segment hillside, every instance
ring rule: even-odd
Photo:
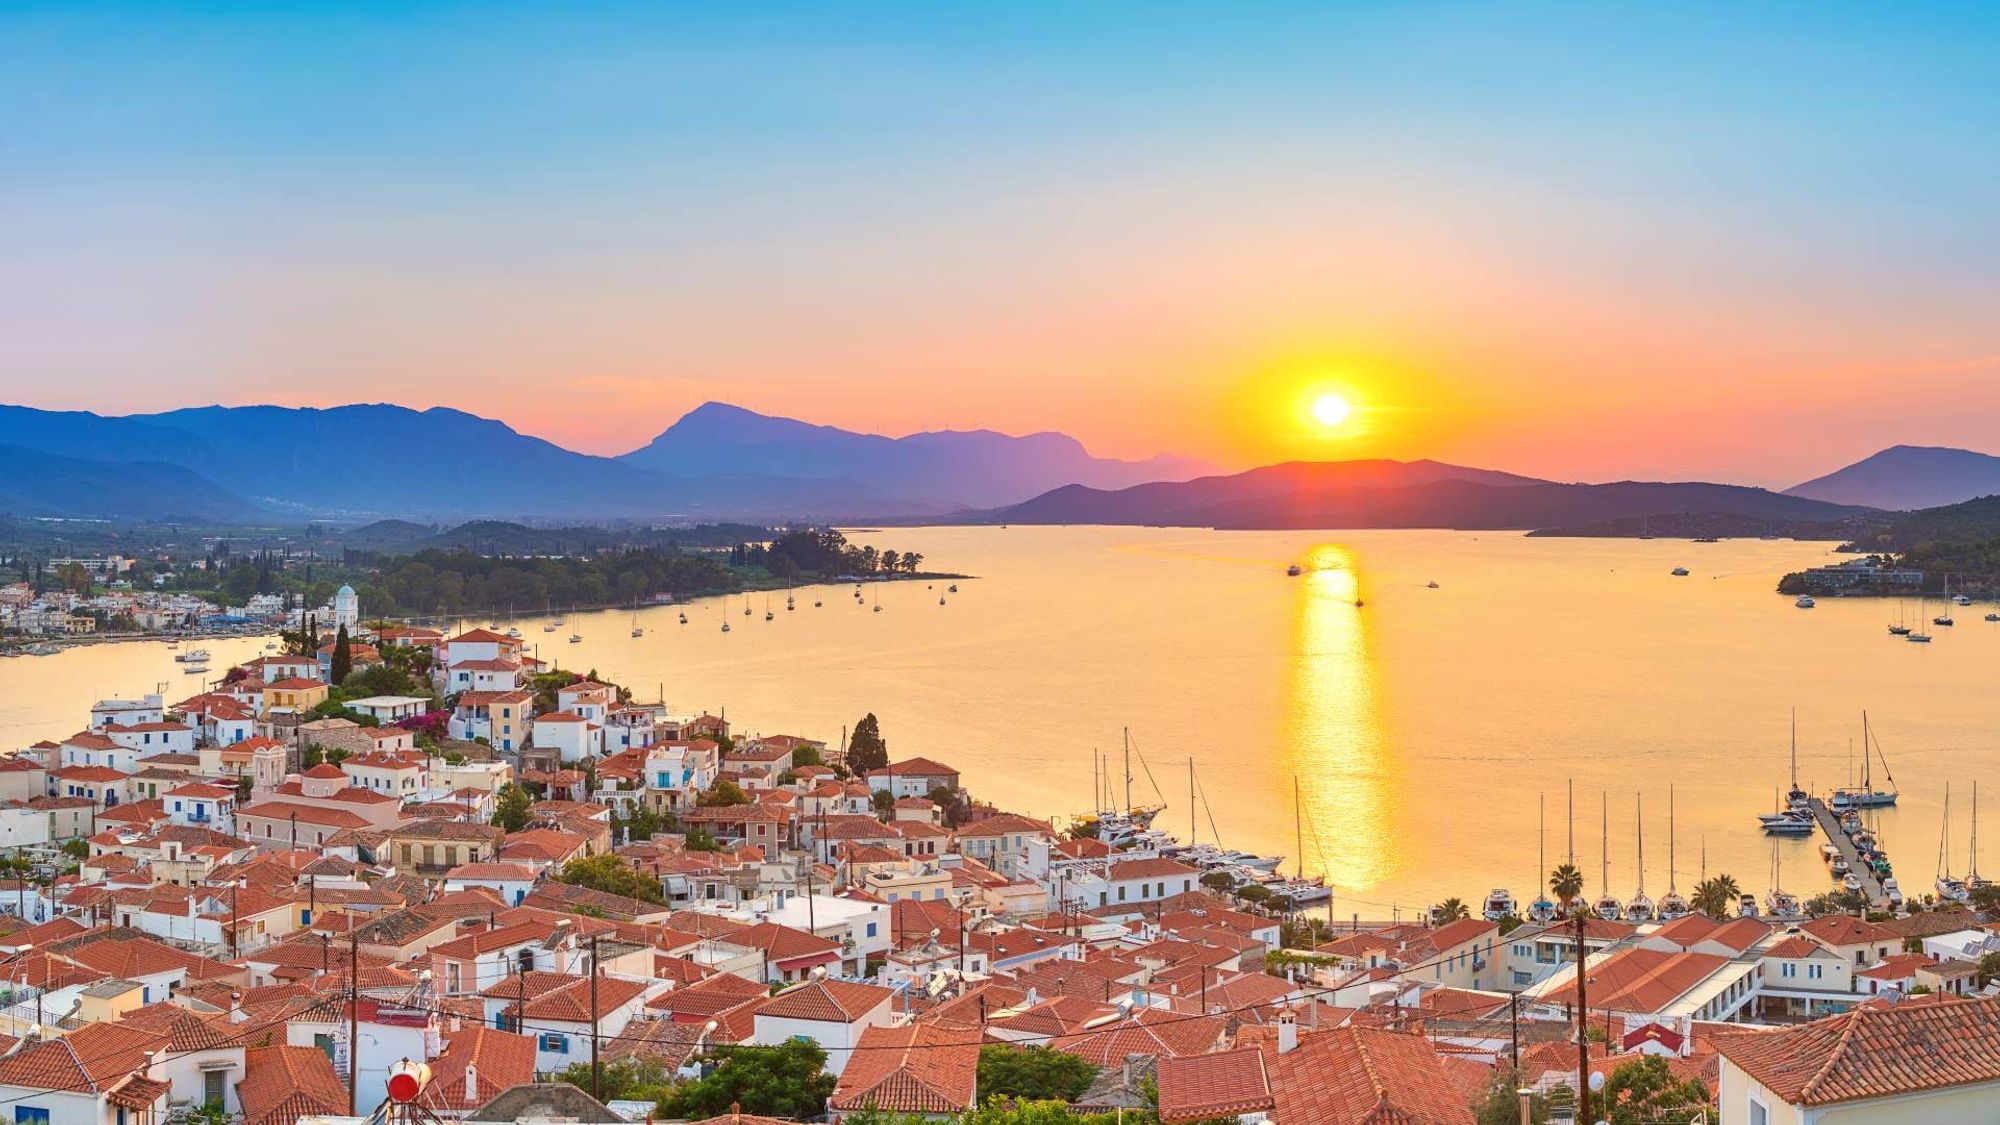
[[[184,520],[218,522],[252,522],[268,516],[261,508],[195,473],[173,465],[139,460],[117,464],[69,457],[0,444],[0,513],[20,517],[51,517],[136,520]]]
[[[1180,484],[1156,484],[1112,492],[1075,488],[1058,489],[1023,504],[982,514],[984,519],[1003,523],[1086,523],[1197,526],[1232,529],[1361,528],[1553,529],[1696,514],[1766,523],[1831,524],[1864,514],[1865,510],[1737,486],[1695,483],[1564,484],[1434,462],[1369,461],[1275,466],[1226,477],[1213,477]]]
[[[796,479],[845,479],[935,511],[1015,503],[1067,483],[1115,489],[1149,481],[1186,479],[1200,469],[1196,463],[1176,457],[1137,462],[1094,457],[1075,439],[1057,432],[1012,436],[989,431],[941,431],[891,438],[767,415],[712,401],[692,410],[647,445],[618,459],[625,464],[695,477],[756,472]],[[881,515],[900,514],[885,506]]]
[[[1786,494],[1831,502],[1902,511],[1953,505],[1979,497],[2000,494],[2000,457],[1962,449],[1898,445],[1891,447],[1853,464],[1785,490]]]

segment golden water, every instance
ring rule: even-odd
[[[1597,893],[1601,796],[1609,795],[1611,892],[1627,898],[1636,887],[1635,797],[1645,797],[1645,887],[1656,899],[1669,885],[1668,787],[1677,788],[1675,883],[1688,892],[1703,860],[1759,893],[1769,885],[1772,849],[1753,821],[1785,783],[1788,709],[1799,709],[1800,780],[1819,792],[1845,782],[1866,707],[1904,795],[1879,821],[1906,892],[1930,889],[1945,781],[1954,780],[1953,865],[1964,868],[1970,779],[1997,763],[1993,678],[2000,669],[2000,629],[1973,606],[1927,647],[1887,636],[1893,602],[1823,598],[1809,611],[1772,592],[1778,573],[1829,558],[1825,545],[1762,541],[1580,540],[1447,532],[1229,533],[1150,528],[896,528],[856,539],[921,552],[935,565],[978,575],[947,600],[921,582],[868,587],[882,613],[854,600],[852,587],[802,587],[789,613],[782,593],[729,603],[701,601],[678,626],[675,607],[640,611],[645,637],[629,638],[630,612],[576,614],[555,634],[531,617],[517,623],[543,658],[607,676],[686,711],[725,709],[738,730],[834,739],[866,710],[877,712],[893,753],[953,763],[979,798],[1048,817],[1090,807],[1093,747],[1116,756],[1127,725],[1169,807],[1159,825],[1186,837],[1188,758],[1211,802],[1193,827],[1208,840],[1210,811],[1226,845],[1296,858],[1293,779],[1304,803],[1306,866],[1337,886],[1336,913],[1377,917],[1455,894],[1473,903],[1496,885],[1530,900],[1537,875],[1537,796],[1547,796],[1546,868],[1569,851],[1564,783],[1576,782],[1575,854]],[[77,730],[92,699],[168,683],[169,692],[193,689],[161,645],[121,645],[0,662],[0,729],[20,743]],[[1786,889],[1813,893],[1830,886],[1811,839],[1780,844]],[[257,653],[262,642],[217,642],[215,668]],[[1152,801],[1156,790],[1135,757],[1134,799]]]

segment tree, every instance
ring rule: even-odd
[[[1051,1100],[1070,1101],[1081,1095],[1095,1078],[1098,1069],[1079,1056],[1035,1046],[1025,1047],[1002,1044],[987,1044],[980,1049],[976,1085],[982,1099],[996,1096],[1030,1101]]]
[[[720,1062],[710,1074],[675,1087],[658,1105],[661,1116],[700,1120],[729,1112],[803,1120],[823,1115],[836,1079],[825,1072],[826,1051],[812,1041],[788,1040],[776,1046],[749,1048],[718,1046],[712,1050]]]
[[[2000,910],[2000,883],[1992,883],[1973,888],[1970,893],[1969,904],[1973,910],[1983,913],[1991,913]]]
[[[794,769],[824,765],[822,753],[817,746],[806,744],[801,744],[794,749],[792,757],[792,765]]]
[[[1664,1058],[1650,1055],[1620,1065],[1608,1076],[1598,1099],[1592,1099],[1599,1117],[1615,1125],[1647,1125],[1660,1121],[1687,1121],[1709,1106],[1711,1100],[1705,1086],[1697,1079],[1676,1079]]]
[[[597,1093],[601,1100],[631,1100],[657,1102],[670,1094],[674,1077],[659,1063],[634,1057],[600,1063],[597,1069]],[[556,1073],[556,1079],[576,1086],[586,1091],[592,1090],[591,1063],[581,1060]]]
[[[1741,892],[1736,880],[1730,875],[1723,873],[1701,881],[1695,888],[1690,904],[1697,911],[1719,920],[1725,920],[1735,915]]]
[[[1549,888],[1566,914],[1581,894],[1584,886],[1584,879],[1580,870],[1573,863],[1564,863],[1552,871],[1549,881]]]
[[[622,856],[612,852],[569,860],[554,878],[558,881],[653,903],[665,903],[659,882],[636,868]]]
[[[1478,1125],[1520,1125],[1519,1097],[1518,1093],[1521,1083],[1518,1073],[1502,1067],[1488,1081],[1480,1097],[1472,1103],[1472,1109]],[[1538,1092],[1530,1098],[1530,1125],[1547,1125],[1550,1117],[1548,1099]]]
[[[697,797],[697,805],[703,807],[715,807],[745,805],[753,803],[750,797],[735,781],[725,778],[719,780],[708,790]]]
[[[1449,897],[1435,907],[1433,911],[1434,920],[1438,925],[1470,918],[1470,912],[1466,905],[1456,897]]]
[[[347,627],[343,622],[338,629],[331,658],[329,671],[332,683],[336,685],[342,684],[352,672],[353,668],[351,645]]]
[[[1977,963],[1976,983],[1979,988],[1983,989],[1996,979],[2000,979],[2000,952],[1984,954]]]
[[[858,722],[851,733],[846,760],[849,768],[856,774],[864,774],[870,771],[886,768],[889,760],[886,743],[881,734],[878,718],[870,711]]]
[[[523,829],[529,821],[533,802],[527,791],[519,785],[510,783],[503,786],[497,797],[496,808],[492,823],[511,833]]]

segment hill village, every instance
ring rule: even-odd
[[[1966,909],[1791,922],[1689,915],[1661,925],[1458,917],[1391,923],[1281,913],[1138,841],[1124,847],[975,801],[954,764],[919,755],[891,758],[871,715],[847,746],[747,730],[722,714],[685,714],[589,676],[548,670],[507,632],[366,623],[346,589],[277,645],[186,698],[103,699],[76,731],[0,758],[0,836],[12,875],[0,889],[0,1095],[28,1125],[149,1125],[192,1120],[284,1125],[367,1116],[413,1068],[428,1068],[417,1110],[467,1120],[943,1120],[995,1101],[1054,1102],[1045,1118],[1310,1123],[1571,1120],[1586,1088],[1593,1120],[1807,1121],[1828,1109],[1968,1120],[2000,1113],[1995,986],[2000,937]]]

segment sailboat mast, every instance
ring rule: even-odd
[[[1546,871],[1545,858],[1546,833],[1545,794],[1538,794],[1538,859],[1537,884],[1543,877],[1541,873]]]
[[[1190,757],[1188,762],[1189,784],[1190,846],[1198,841],[1198,831],[1196,821],[1195,769],[1194,759]]]
[[[1797,778],[1796,706],[1791,709],[1790,754],[1790,778],[1792,791],[1797,791],[1798,787]]]
[[[1130,772],[1130,751],[1129,728],[1122,728],[1123,738],[1124,808],[1128,813],[1132,808],[1131,791],[1132,776]]]
[[[1573,779],[1568,779],[1568,803],[1567,807],[1568,829],[1568,862],[1572,867],[1575,862],[1574,839],[1574,786]]]
[[[1298,851],[1298,879],[1305,879],[1302,825],[1302,813],[1299,782],[1295,774],[1294,782],[1295,798],[1295,845]]]
[[[1608,855],[1608,792],[1601,791],[1601,856],[1600,879],[1602,894],[1609,896]]]
[[[1669,830],[1669,893],[1676,891],[1675,870],[1675,800],[1674,787],[1670,783]]]
[[[1637,888],[1640,895],[1644,895],[1643,838],[1643,794],[1635,794],[1635,815],[1637,823],[1637,861],[1638,879]]]

